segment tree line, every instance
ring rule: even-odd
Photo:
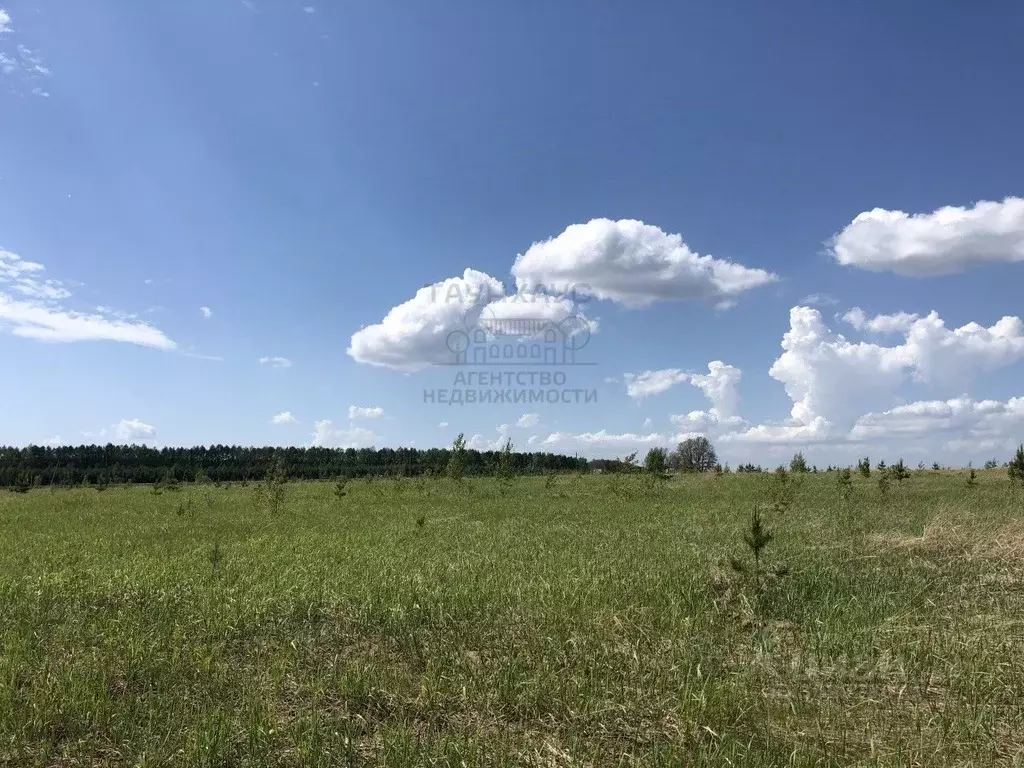
[[[343,477],[441,475],[448,470],[452,451],[448,449],[383,448],[253,447],[219,445],[182,448],[106,444],[108,445],[0,447],[0,487],[23,487],[57,485],[95,485],[131,483],[186,482],[198,479],[219,482],[261,480],[281,465],[288,479],[327,479]],[[462,449],[459,458],[462,472],[467,475],[493,475],[500,471],[521,474],[582,471],[587,470],[587,459],[550,453],[524,453]]]

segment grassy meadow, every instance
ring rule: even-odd
[[[148,486],[0,493],[0,765],[223,766],[646,766],[1015,765],[1024,759],[1024,495],[995,469],[968,488],[965,472],[919,472],[881,493],[874,471],[843,493],[836,474],[691,476],[603,475],[498,479],[351,481],[340,496],[333,483],[199,485],[158,492]],[[757,573],[743,536],[759,503],[774,540],[762,551]]]

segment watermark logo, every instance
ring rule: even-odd
[[[536,316],[504,316],[487,307],[476,317],[468,312],[465,327],[449,333],[445,342],[452,358],[445,364],[467,366],[571,366],[596,364],[586,360],[581,353],[591,339],[591,325],[583,316],[574,314],[559,320]]]
[[[452,405],[499,403],[530,404],[587,404],[597,402],[597,390],[573,385],[568,374],[577,367],[597,365],[584,353],[590,342],[594,326],[582,313],[577,312],[575,303],[549,293],[532,292],[505,297],[481,307],[477,305],[467,310],[462,327],[447,334],[446,344],[450,357],[443,364],[457,368],[451,387],[424,391],[424,402]]]

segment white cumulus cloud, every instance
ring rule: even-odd
[[[708,365],[709,370],[707,374],[686,374],[682,380],[701,390],[711,406],[708,410],[695,410],[686,414],[670,416],[670,420],[686,434],[704,434],[737,429],[745,424],[738,414],[739,403],[738,384],[742,376],[741,369],[718,361],[711,361]]]
[[[869,316],[860,307],[854,307],[843,315],[842,319],[858,330],[880,333],[906,332],[918,318],[917,314],[902,312]]]
[[[1024,398],[1011,398],[1007,401],[985,400],[980,401],[962,396],[946,400],[919,401],[895,407],[886,411],[865,414],[858,419],[849,437],[855,440],[899,440],[904,444],[922,441],[931,446],[941,446],[948,450],[996,450],[1011,451],[1016,445],[1024,425]]]
[[[206,306],[203,306],[199,308],[200,313],[204,319],[208,319],[212,318],[213,314],[212,309]]]
[[[877,208],[861,213],[831,240],[833,257],[838,263],[873,271],[889,271],[908,276],[932,276],[961,272],[971,267],[989,263],[1024,261],[1024,198],[1008,197],[1001,202],[981,201],[970,207],[947,206],[929,213],[909,214],[902,211]]]
[[[795,425],[809,426],[814,422],[820,430],[823,425],[814,419],[824,419],[831,423],[850,423],[865,407],[879,397],[889,396],[902,381],[911,362],[909,353],[901,347],[885,347],[871,343],[853,343],[826,327],[818,310],[806,307],[794,307],[790,312],[790,328],[782,339],[783,352],[769,370],[769,375],[783,384],[793,404],[791,415]]]
[[[350,421],[361,420],[370,420],[380,418],[384,416],[384,409],[376,406],[370,407],[353,406],[349,406],[348,413],[348,417]]]
[[[420,288],[413,298],[392,308],[379,323],[363,327],[352,335],[347,353],[358,362],[407,371],[413,371],[452,362],[470,332],[481,330],[494,336],[529,338],[539,334],[539,326],[559,325],[567,336],[595,332],[597,324],[581,314],[569,298],[544,293],[523,292],[508,297],[500,281],[482,272],[466,268],[462,276],[451,278]]]
[[[535,413],[523,413],[517,421],[516,426],[520,428],[527,428],[535,426],[539,423],[539,414]]]
[[[627,394],[630,398],[639,399],[664,392],[678,383],[688,383],[702,390],[712,406],[722,418],[735,416],[738,408],[739,398],[737,387],[742,375],[740,369],[719,361],[711,361],[708,365],[708,374],[695,373],[676,368],[644,371],[640,373],[628,373],[624,376],[627,388]]]
[[[757,425],[746,430],[734,432],[723,435],[721,439],[725,442],[754,443],[783,445],[792,444],[803,444],[836,441],[828,421],[821,417],[815,417],[807,424],[793,422],[777,424],[770,423]]]
[[[451,278],[419,289],[413,298],[392,308],[380,323],[362,328],[351,337],[348,354],[358,362],[407,370],[416,370],[454,360],[448,345],[450,334],[457,330],[467,330],[476,322],[483,307],[495,297],[499,297],[505,292],[500,282],[482,272],[466,269],[462,277]]]
[[[650,370],[638,373],[625,373],[624,378],[627,389],[627,395],[635,400],[665,392],[677,383],[688,381],[690,374],[682,369],[673,368],[669,369]]]
[[[567,227],[561,234],[542,242],[535,243],[516,259],[511,271],[519,287],[527,290],[539,286],[552,290],[577,293],[618,302],[631,307],[642,307],[661,300],[704,300],[714,302],[726,301],[743,292],[775,281],[777,276],[767,271],[696,253],[683,242],[680,235],[667,233],[657,227],[635,220],[612,220],[601,218]]]
[[[332,420],[322,420],[314,422],[314,431],[312,437],[312,446],[317,447],[352,448],[372,447],[378,439],[372,431],[361,427],[336,428]]]
[[[156,435],[156,430],[154,426],[145,423],[137,419],[122,419],[118,424],[114,426],[114,434],[116,439],[123,443],[142,443],[153,439]]]
[[[872,319],[860,313],[846,319],[854,325],[871,330],[903,332],[902,342],[890,345],[867,342],[852,342],[827,327],[816,309],[798,306],[790,310],[790,328],[783,337],[782,352],[768,373],[783,385],[793,404],[789,421],[763,424],[728,436],[729,440],[766,443],[848,441],[880,436],[879,423],[891,428],[897,418],[922,415],[916,411],[904,411],[897,401],[904,386],[925,385],[933,392],[958,392],[980,374],[1024,360],[1024,325],[1018,317],[1004,317],[988,328],[974,322],[949,330],[935,311],[926,316],[882,315]],[[935,408],[916,405],[917,409],[930,414]]]
[[[596,432],[573,433],[569,432],[553,432],[539,442],[546,450],[572,453],[577,451],[590,453],[595,452],[621,451],[630,452],[661,445],[667,444],[667,438],[663,435],[656,433],[643,434],[627,433],[611,433],[604,429]]]
[[[276,425],[285,425],[298,423],[293,414],[289,411],[285,411],[279,413],[272,417],[271,422]]]
[[[490,439],[478,433],[471,436],[466,442],[466,447],[474,450],[483,451],[496,451],[501,450],[509,439],[508,433],[509,429],[509,425],[503,424],[496,428],[497,434],[495,438]]]
[[[584,316],[577,306],[570,298],[537,292],[518,292],[513,295],[494,300],[485,306],[479,316],[478,325],[495,335],[530,337],[539,335],[551,325],[562,327],[566,335],[597,331],[599,323]]]
[[[701,390],[712,405],[714,409],[724,417],[735,416],[739,402],[737,386],[743,374],[740,369],[719,361],[712,361],[708,363],[709,370],[708,374],[690,374],[689,383]]]

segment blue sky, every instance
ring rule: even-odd
[[[956,464],[1002,454],[1024,435],[1024,401],[1018,403],[1024,336],[1017,320],[1024,251],[1020,88],[1024,10],[1018,4],[747,4],[451,3],[198,0],[161,3],[70,0],[60,5],[0,0],[0,266],[0,443],[143,441],[153,444],[446,445],[461,430],[481,448],[510,436],[518,448],[618,456],[698,432],[709,434],[727,459],[770,462],[799,448],[821,465],[869,453]],[[468,308],[408,304],[425,285],[456,279],[497,281],[508,295],[521,285],[583,285],[594,292],[569,309],[554,296],[542,316],[583,315],[592,326],[584,365],[564,371],[570,387],[598,392],[592,403],[425,404],[424,389],[451,388],[455,375],[438,348]]]

